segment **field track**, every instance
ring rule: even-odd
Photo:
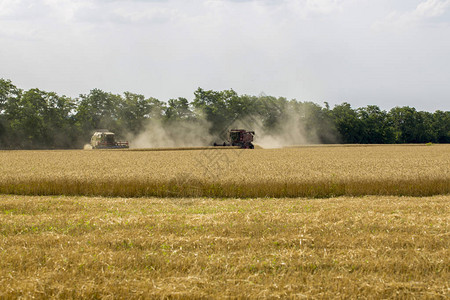
[[[262,197],[317,197],[381,195],[420,196],[445,195],[450,193],[450,145],[406,145],[340,146],[318,146],[277,149],[257,149],[253,150],[209,148],[193,150],[155,149],[139,151],[127,150],[113,150],[9,151],[0,151],[0,194],[39,195],[71,195],[137,197],[239,197],[243,198]]]

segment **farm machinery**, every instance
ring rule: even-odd
[[[93,135],[91,139],[91,145],[93,149],[114,149],[129,148],[129,144],[128,141],[124,142],[115,140],[115,134],[106,130],[97,130]]]
[[[241,148],[242,149],[254,149],[254,145],[252,144],[254,135],[256,133],[253,131],[247,131],[243,129],[230,129],[227,135],[227,141],[222,144],[220,144],[214,143],[214,146],[237,146]]]

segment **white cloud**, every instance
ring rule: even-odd
[[[329,14],[335,11],[341,10],[344,3],[344,1],[342,0],[307,0],[305,4],[304,3],[306,11],[315,13],[324,14]]]
[[[97,88],[116,93],[131,91],[165,100],[177,97],[190,97],[197,87],[219,90],[233,88],[239,93],[257,94],[263,91],[267,94],[302,100],[338,102],[347,101],[357,105],[389,103],[385,106],[407,104],[420,107],[408,101],[427,99],[426,106],[433,100],[436,108],[445,109],[440,103],[448,102],[450,88],[446,82],[450,75],[450,41],[444,38],[450,35],[450,26],[411,26],[428,22],[444,22],[449,10],[449,0],[221,0],[0,0],[0,77],[11,79],[16,85],[25,89],[36,87],[72,96]],[[374,21],[382,19],[393,11],[392,15],[383,20],[383,26],[406,27],[410,30],[398,30],[395,35],[383,30],[376,32],[370,30]]]
[[[285,16],[295,15],[295,17],[303,19],[307,19],[325,15],[328,15],[341,10],[346,3],[353,2],[350,0],[282,0],[278,1],[252,1],[261,7],[263,7],[268,11],[276,10],[285,14]]]
[[[443,15],[447,12],[450,7],[450,0],[427,0],[418,4],[414,10],[401,13],[395,11],[390,13],[384,20],[374,23],[373,28],[377,30],[383,30],[391,28],[397,30],[402,30],[410,28],[418,25],[426,21],[432,20],[437,18]],[[445,21],[449,23],[450,19]]]
[[[420,3],[417,7],[410,15],[406,15],[406,17],[417,20],[417,19],[430,18],[436,17],[441,15],[445,13],[447,9],[450,5],[450,0],[427,0],[427,1]]]

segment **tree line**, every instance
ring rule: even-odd
[[[245,119],[250,128],[253,122],[258,122],[265,132],[274,133],[284,128],[282,124],[288,119],[296,121],[290,130],[301,130],[295,127],[301,125],[306,135],[313,134],[316,141],[323,143],[430,143],[450,143],[450,112],[437,110],[433,113],[417,110],[412,107],[396,107],[388,111],[381,110],[377,105],[370,105],[356,109],[346,102],[330,108],[326,101],[324,107],[312,102],[306,102],[264,95],[255,96],[247,95],[239,95],[233,90],[215,91],[198,88],[194,93],[194,99],[190,101],[181,97],[164,102],[154,98],[129,92],[119,95],[95,89],[76,98],[72,98],[34,88],[25,91],[15,86],[10,80],[0,78],[0,149],[54,149],[79,148],[88,143],[93,132],[97,129],[108,129],[116,133],[119,138],[138,134],[143,131],[150,120],[159,120],[164,126],[176,123],[194,123],[203,124],[208,121],[210,135],[217,136],[237,121]]]

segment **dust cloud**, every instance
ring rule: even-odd
[[[210,145],[213,138],[209,133],[210,125],[204,120],[198,120],[192,121],[184,120],[180,120],[169,122],[164,122],[158,119],[153,119],[148,122],[142,132],[137,135],[128,135],[128,139],[131,141],[130,148],[153,148],[176,147],[185,147],[206,146]]]
[[[305,129],[303,125],[298,119],[291,117],[280,122],[276,128],[271,130],[267,130],[263,125],[262,121],[256,118],[252,118],[253,124],[252,129],[255,133],[254,143],[264,148],[280,148],[288,146],[310,144],[317,143],[317,140],[315,139],[308,138],[304,131]],[[246,123],[250,125],[248,122],[243,122]],[[250,129],[244,128],[248,130]]]
[[[242,120],[237,121],[233,124],[233,128],[240,128],[255,131],[254,144],[261,146],[263,148],[279,148],[293,146],[314,144],[331,143],[337,142],[336,136],[333,132],[332,128],[322,123],[318,120],[312,120],[309,116],[308,112],[292,110],[287,109],[277,123],[272,129],[268,129],[261,117],[259,116],[248,117]]]
[[[313,118],[317,113],[312,113],[307,109],[291,106],[287,106],[282,111],[280,116],[275,123],[269,126],[260,115],[254,116],[248,116],[230,123],[224,130],[224,132],[230,129],[244,129],[250,131],[255,131],[254,144],[263,148],[278,148],[301,145],[328,143],[333,143],[337,142],[336,134],[333,131],[331,125],[324,123],[323,120]],[[142,132],[136,135],[127,135],[131,148],[152,148],[210,146],[215,142],[223,143],[225,136],[214,135],[210,134],[211,124],[207,121],[200,118],[193,120],[177,120],[169,122],[158,119],[149,120]]]

